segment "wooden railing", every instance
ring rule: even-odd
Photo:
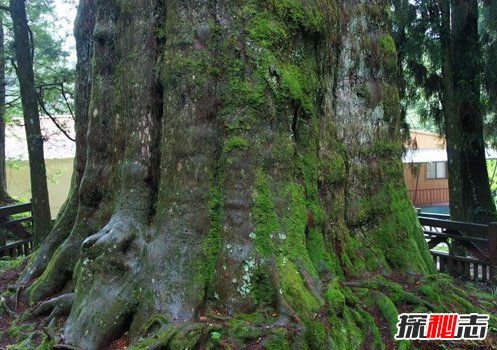
[[[0,207],[0,257],[5,256],[15,257],[28,255],[33,250],[33,238],[30,232],[25,227],[24,223],[32,223],[33,218],[31,213],[32,209],[31,202],[23,204]],[[9,243],[7,239],[6,231],[10,231],[15,236],[20,239]],[[9,218],[13,215],[18,214],[23,214],[25,213],[29,213],[29,215],[15,219]]]
[[[438,271],[445,272],[460,278],[478,281],[497,283],[497,221],[487,225],[463,222],[449,220],[449,215],[437,214],[420,213],[418,217],[420,222],[423,227],[423,231]],[[444,242],[449,248],[449,252],[443,252],[433,249]]]
[[[448,188],[437,188],[433,189],[427,189],[409,190],[409,196],[411,200],[415,206],[431,205],[435,204],[448,203],[449,201],[449,193]]]

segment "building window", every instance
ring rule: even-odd
[[[435,162],[431,163],[427,163],[427,179],[446,179],[447,177],[447,162]]]

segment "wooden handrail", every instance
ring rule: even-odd
[[[25,204],[9,205],[11,206],[0,207],[0,217],[4,217],[16,214],[27,212],[31,212],[32,210],[32,204],[30,203],[23,203]]]
[[[457,261],[465,262],[469,262],[477,264],[486,264],[489,262],[481,260],[469,257],[463,257],[459,256],[451,255],[447,253],[442,252],[438,252],[434,251],[436,252],[432,252],[432,255],[437,256],[448,258],[450,258]]]
[[[27,217],[25,217],[8,221],[6,222],[0,223],[0,228],[6,228],[10,227],[15,226],[23,222],[30,221],[34,218],[31,216]]]
[[[420,213],[418,208],[418,216],[420,223],[424,228],[423,232],[426,238],[437,267],[441,270],[448,267],[450,272],[462,277],[482,280],[497,284],[497,222],[493,222],[487,225],[450,220],[450,216],[445,214],[427,213]],[[460,246],[464,248],[467,252],[478,258],[459,256],[452,254],[439,252],[431,250],[440,243],[444,243],[449,244],[449,239],[453,241],[458,241]],[[482,244],[488,249],[482,250],[481,248]],[[436,231],[437,228],[442,231]]]
[[[424,231],[425,235],[430,236],[445,238],[449,238],[463,241],[478,242],[485,243],[489,242],[489,239],[477,237],[459,235],[455,234],[446,233],[442,233],[434,231]]]
[[[0,247],[0,256],[9,255],[12,257],[16,257],[20,255],[26,255],[30,253],[32,249],[33,236],[30,234],[22,224],[23,222],[32,221],[33,219],[32,215],[15,219],[11,219],[9,216],[16,214],[27,213],[32,213],[32,203],[23,203],[25,204],[9,205],[11,206],[0,207],[0,229],[7,229],[20,238],[21,240]]]
[[[471,223],[449,220],[431,218],[423,215],[418,216],[420,223],[424,226],[439,227],[451,230],[482,234],[488,234],[488,225]]]
[[[445,220],[450,220],[450,214],[446,214],[434,213],[421,212],[422,208],[417,208],[418,213],[418,217],[419,216],[430,218]]]

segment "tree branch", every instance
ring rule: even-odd
[[[1,10],[5,11],[10,12],[10,7],[2,5],[0,5],[0,10]]]
[[[61,85],[61,92],[64,99],[67,107],[70,113],[74,120],[75,116],[73,112],[67,97],[66,94],[64,87],[64,82],[62,82]]]
[[[56,120],[52,114],[48,112],[48,111],[44,103],[44,101],[42,95],[41,89],[40,88],[40,92],[38,95],[38,100],[39,104],[43,111],[52,121],[59,130],[70,140],[74,142],[75,142],[75,139],[70,136],[64,129]]]

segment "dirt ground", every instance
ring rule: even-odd
[[[0,349],[16,349],[15,345],[17,345],[28,339],[23,339],[23,334],[31,334],[31,339],[29,339],[29,347],[21,347],[24,349],[34,347],[39,344],[42,340],[43,329],[46,324],[46,318],[41,317],[34,319],[28,317],[24,322],[14,321],[6,311],[4,305],[0,306]],[[460,350],[464,349],[469,350],[488,350],[497,349],[497,328],[489,331],[486,341],[476,342],[418,341],[414,342],[415,347],[422,350]],[[373,308],[368,310],[374,317],[383,339],[387,339],[385,345],[387,350],[393,350],[398,349],[395,342],[390,336],[390,331],[388,323],[381,315],[379,310]],[[17,268],[0,272],[0,295],[7,291],[9,287],[15,283],[25,264],[23,264]],[[390,278],[403,286],[406,291],[410,291],[416,288],[419,284],[418,280],[399,275],[390,276]],[[2,300],[2,305],[4,303],[13,313],[20,315],[26,312],[26,306],[21,303],[14,300],[6,301]],[[126,349],[129,344],[129,340],[126,336],[113,342],[108,349]],[[488,293],[494,293],[489,286],[479,284],[475,284],[476,289]],[[468,294],[468,298],[477,306],[483,307],[480,302],[477,296]],[[493,308],[487,310],[490,314],[497,315],[497,297]],[[455,280],[455,284],[459,287],[464,287],[464,283],[460,281]],[[20,331],[12,331],[11,326],[15,322],[15,329]],[[409,310],[403,310],[401,306],[398,312],[408,312]]]

